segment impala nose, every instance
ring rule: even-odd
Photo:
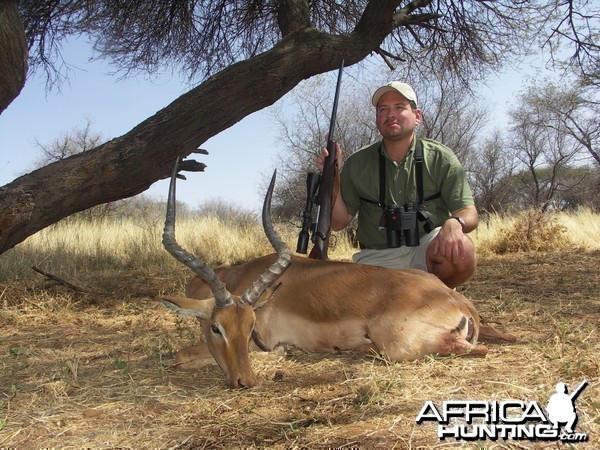
[[[255,386],[256,382],[256,379],[253,374],[252,376],[243,377],[238,380],[239,386],[239,387],[244,388],[251,388]]]
[[[237,389],[250,388],[254,387],[256,383],[256,379],[254,375],[250,376],[241,376],[231,379],[228,384],[231,389]]]

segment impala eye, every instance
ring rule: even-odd
[[[212,324],[211,326],[211,330],[214,334],[221,335],[222,335],[221,331],[220,330],[216,324]]]

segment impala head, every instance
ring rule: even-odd
[[[168,199],[167,212],[163,236],[163,244],[169,253],[196,273],[211,289],[213,297],[203,300],[191,299],[183,297],[167,297],[160,299],[164,305],[182,315],[198,317],[201,321],[205,339],[212,355],[225,374],[230,388],[251,387],[255,384],[255,377],[250,366],[249,357],[249,343],[255,324],[255,316],[254,309],[265,304],[273,293],[270,288],[291,262],[291,254],[288,247],[274,230],[271,220],[270,208],[276,173],[274,173],[264,201],[262,214],[263,226],[267,237],[278,254],[278,259],[259,276],[240,297],[231,294],[212,268],[178,245],[175,238],[175,189],[179,163],[177,159],[171,180]]]

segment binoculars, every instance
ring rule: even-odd
[[[419,231],[417,222],[419,211],[414,202],[409,202],[402,207],[395,205],[389,205],[383,214],[380,224],[380,230],[386,229],[387,244],[389,248],[396,248],[401,246],[403,237],[406,246],[414,247],[419,245]]]

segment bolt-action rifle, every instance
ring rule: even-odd
[[[342,59],[339,70],[328,136],[327,147],[328,155],[325,159],[322,174],[314,173],[307,173],[307,198],[305,207],[302,213],[302,228],[299,234],[296,252],[306,254],[310,232],[312,234],[311,239],[314,245],[308,258],[328,260],[327,253],[331,229],[331,218],[333,205],[339,191],[338,167],[336,151],[336,142],[333,140],[339,95],[344,64]],[[316,223],[312,219],[312,208],[314,204],[318,206]]]

